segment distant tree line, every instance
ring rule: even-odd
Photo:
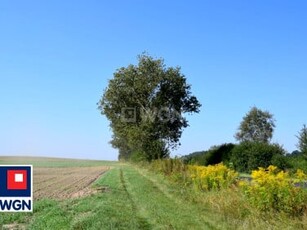
[[[291,154],[287,153],[282,146],[276,143],[270,143],[272,138],[275,126],[275,121],[272,114],[267,111],[263,111],[253,106],[250,111],[244,116],[236,134],[235,137],[239,142],[239,144],[227,143],[211,147],[209,150],[197,152],[182,157],[186,163],[204,165],[216,164],[222,162],[240,172],[249,172],[260,167],[267,167],[270,165],[274,165],[282,169],[296,170],[298,168],[307,171],[307,128],[305,124],[297,135],[298,141],[297,147],[299,148]]]

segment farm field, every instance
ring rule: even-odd
[[[207,216],[203,215],[199,207],[185,205],[185,201],[172,194],[171,187],[148,176],[133,166],[112,162],[107,162],[71,160],[66,159],[26,158],[21,159],[0,157],[0,164],[22,164],[34,164],[34,213],[0,213],[0,229],[185,229],[188,225],[196,229],[216,229],[211,225]]]
[[[116,165],[119,163],[115,161],[92,160],[74,159],[64,158],[60,158],[38,157],[31,157],[23,156],[19,157],[15,156],[0,156],[0,164],[4,165],[7,164],[31,164],[35,167],[33,168],[40,167],[38,168],[44,167],[53,168],[53,167],[57,168],[70,167],[80,167],[101,166],[105,166],[109,167],[110,166]]]
[[[35,201],[40,199],[49,198],[61,200],[62,199],[82,197],[98,192],[90,186],[97,178],[110,168],[110,166],[106,166],[104,161],[79,160],[73,159],[45,158],[33,157],[0,157],[0,164],[33,164],[33,196]],[[112,162],[107,162],[111,165],[112,165]]]
[[[209,193],[203,197],[203,194],[194,194],[167,180],[161,174],[155,174],[143,168],[133,165],[115,162],[61,159],[49,158],[6,158],[0,157],[0,164],[24,164],[34,164],[34,213],[0,213],[0,229],[45,229],[60,230],[65,229],[144,229],[283,229],[282,226],[288,226],[287,229],[305,229],[300,223],[290,225],[282,218],[269,222],[258,219],[247,221],[243,218],[237,218],[233,213],[236,207],[231,198],[234,194],[221,193],[217,195],[213,193]],[[214,202],[218,199],[229,203],[229,212],[223,214],[219,209],[220,202],[205,205],[200,199],[214,197],[210,202]]]
[[[34,175],[33,179],[34,183],[33,185],[34,189],[34,199],[36,200],[46,198],[63,199],[81,197],[97,192],[89,186],[110,167],[103,166],[94,166],[92,167],[78,167],[50,168],[46,167],[34,168]]]

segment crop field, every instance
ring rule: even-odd
[[[124,229],[184,229],[188,226],[198,229],[208,229],[212,228],[207,216],[202,214],[198,207],[187,206],[185,201],[170,191],[171,187],[163,180],[148,175],[133,166],[116,162],[45,158],[24,158],[0,157],[0,164],[32,164],[34,169],[33,187],[34,191],[34,208],[33,213],[0,213],[0,229]]]
[[[86,160],[53,158],[31,157],[0,157],[0,164],[33,164],[33,194],[34,200],[38,200],[47,198],[60,200],[70,198],[76,198],[86,196],[97,192],[97,189],[92,189],[91,184],[105,172],[109,169],[113,162]]]
[[[231,229],[235,230],[246,229],[306,229],[306,218],[298,219],[290,219],[280,215],[274,215],[269,218],[264,219],[255,212],[247,213],[249,209],[248,203],[242,202],[241,197],[231,190],[226,190],[219,192],[212,192],[202,193],[187,189],[168,180],[162,175],[139,166],[115,162],[65,159],[47,158],[26,158],[0,157],[0,164],[32,164],[34,169],[34,208],[32,213],[0,213],[0,229],[35,229],[53,230],[90,229],[94,230],[109,229],[166,229]],[[249,214],[249,218],[242,216],[242,212]]]
[[[84,167],[103,166],[116,166],[119,162],[111,161],[91,160],[59,158],[37,157],[24,157],[4,156],[0,156],[0,164],[4,165],[7,164],[29,164],[33,165],[34,169],[37,168],[45,167],[52,168],[75,167]]]
[[[59,168],[51,167],[53,168],[44,167],[34,168],[33,189],[34,187],[34,199],[36,200],[44,198],[63,199],[80,197],[84,196],[89,195],[97,191],[90,187],[93,182],[109,168],[105,166],[95,166],[93,167],[65,167]]]

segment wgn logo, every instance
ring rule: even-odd
[[[33,200],[32,181],[33,183],[32,176],[32,165],[0,165],[0,212],[32,212],[33,208]]]

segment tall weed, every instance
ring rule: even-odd
[[[235,171],[228,168],[222,163],[216,165],[202,166],[189,166],[188,168],[188,172],[190,177],[193,182],[194,186],[197,190],[205,191],[216,190],[221,190],[221,189],[230,187],[230,185],[234,184],[238,175]]]
[[[307,177],[300,169],[294,176],[290,177],[288,173],[283,171],[278,170],[276,166],[270,166],[266,169],[261,167],[257,170],[252,171],[252,183],[242,182],[240,184],[248,201],[258,209],[262,211],[271,211],[284,212],[294,216],[299,216],[304,214],[307,210],[307,194],[306,189],[302,188],[302,184]]]

